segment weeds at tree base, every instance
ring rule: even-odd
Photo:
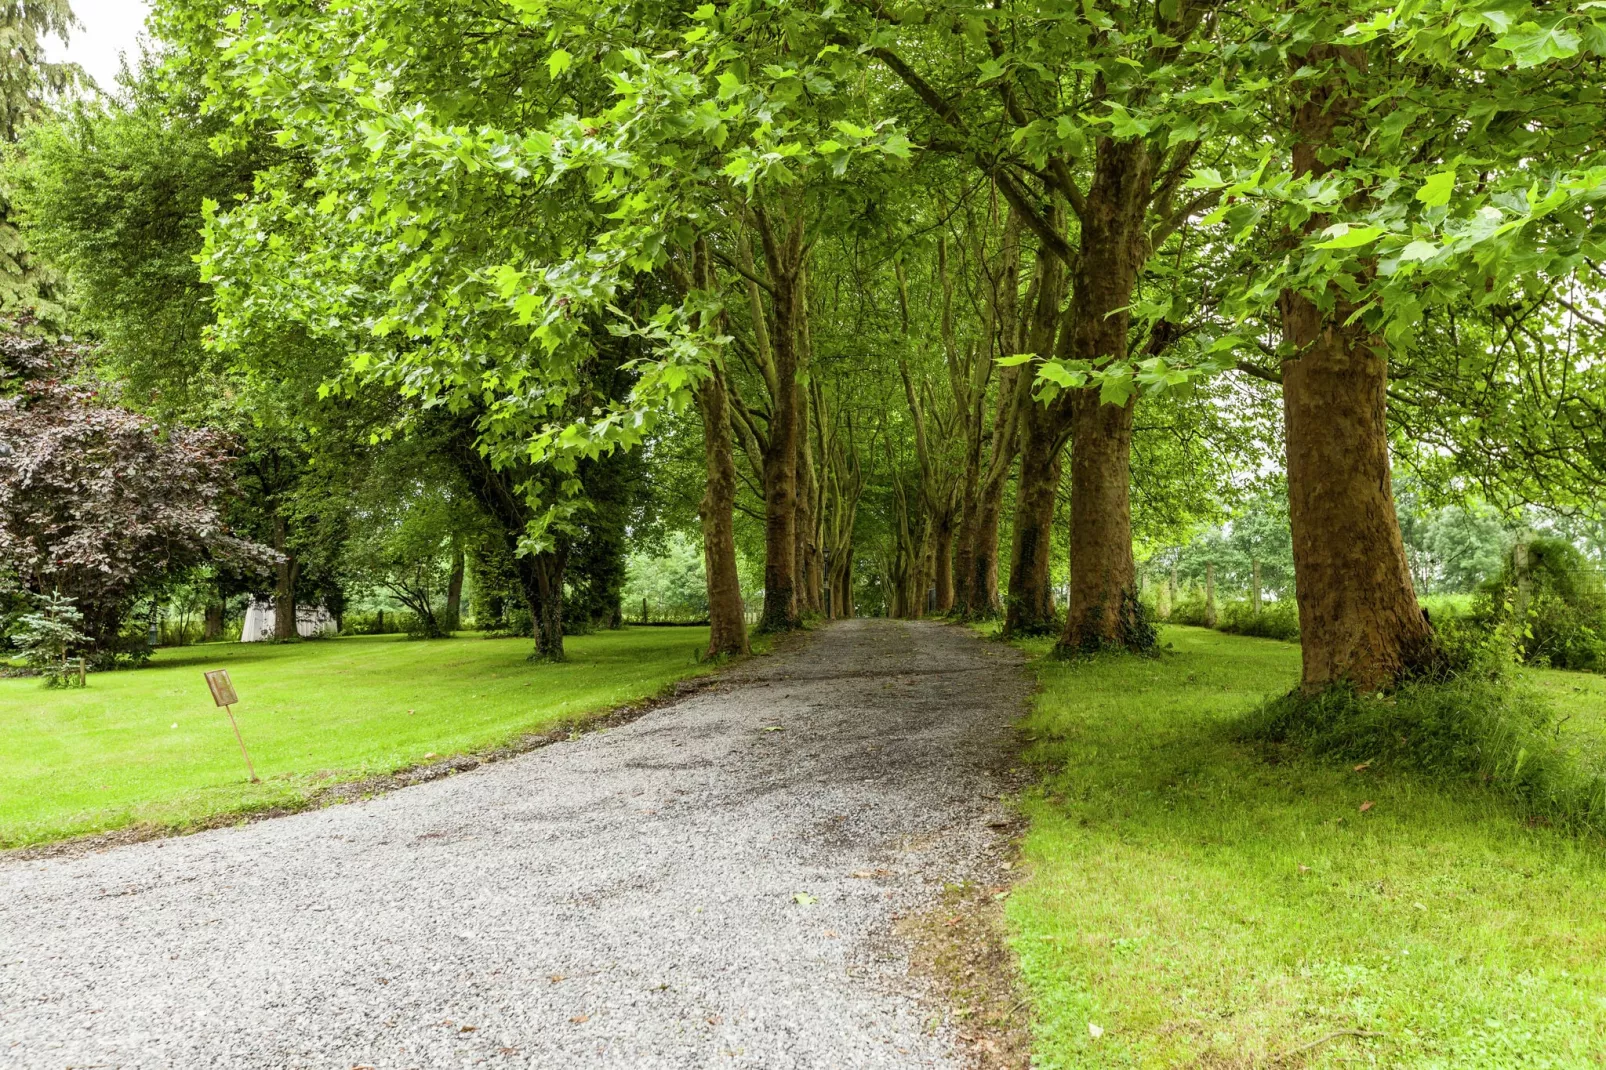
[[[1477,783],[1511,799],[1525,815],[1574,829],[1606,834],[1606,767],[1569,749],[1560,741],[1560,721],[1544,699],[1526,686],[1485,672],[1468,671],[1445,679],[1413,681],[1388,694],[1361,694],[1342,686],[1313,696],[1295,692],[1267,701],[1237,726],[1242,739],[1288,747],[1311,759],[1366,763],[1372,770],[1399,769],[1445,780]]]

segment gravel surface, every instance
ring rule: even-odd
[[[743,664],[710,689],[623,726],[368,801],[77,858],[0,862],[0,1066],[31,1067],[397,1067],[943,1067],[960,1065],[938,1005],[922,998],[892,927],[896,915],[929,905],[947,882],[986,876],[1000,858],[1002,761],[1029,685],[1015,653],[950,626],[867,619],[828,626],[783,653]]]

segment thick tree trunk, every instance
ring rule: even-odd
[[[1062,443],[1053,432],[1048,413],[1038,406],[1024,421],[1020,473],[1017,485],[1009,589],[1004,634],[1009,637],[1039,635],[1053,631],[1056,623],[1050,572],[1053,522],[1061,469]]]
[[[1295,295],[1284,296],[1284,331],[1301,356],[1284,364],[1284,400],[1290,511],[1303,663],[1302,686],[1309,693],[1347,681],[1364,692],[1388,688],[1409,671],[1432,664],[1437,656],[1432,631],[1417,602],[1392,495],[1386,414],[1387,370],[1380,339],[1370,339],[1341,324],[1347,309],[1323,315],[1311,302]]]
[[[444,632],[450,633],[459,629],[461,625],[462,594],[466,568],[466,558],[463,548],[460,546],[454,549],[453,566],[448,583],[446,608],[443,623]]]
[[[298,637],[295,587],[299,568],[296,556],[287,550],[288,535],[286,522],[282,516],[275,515],[273,528],[274,550],[281,555],[276,571],[276,583],[273,601],[275,618],[274,632],[276,641],[288,641]]]
[[[704,429],[706,485],[700,508],[704,547],[705,571],[711,633],[707,654],[711,657],[748,653],[749,648],[734,538],[733,511],[737,490],[737,477],[728,398],[722,370],[716,365],[697,391]]]
[[[1364,692],[1388,688],[1413,671],[1433,665],[1439,657],[1433,635],[1417,601],[1392,494],[1386,415],[1387,351],[1385,340],[1369,333],[1362,322],[1350,323],[1355,306],[1337,293],[1326,312],[1302,295],[1288,290],[1279,301],[1284,337],[1296,355],[1283,363],[1285,432],[1296,594],[1300,617],[1304,691],[1314,693],[1345,682]],[[1345,80],[1336,76],[1314,85],[1293,113],[1294,174],[1322,175],[1321,149],[1354,111],[1355,101],[1344,93]],[[1320,45],[1304,61],[1365,64],[1362,53]],[[1318,216],[1307,225],[1318,229],[1327,223]]]
[[[220,603],[208,603],[204,611],[203,640],[209,641],[219,638],[222,634],[224,626],[225,606]]]
[[[1152,631],[1146,627],[1136,588],[1136,569],[1132,551],[1130,501],[1130,454],[1133,430],[1133,406],[1101,404],[1095,392],[1081,392],[1073,399],[1072,438],[1071,570],[1065,630],[1060,645],[1065,650],[1083,652],[1109,648],[1144,649],[1152,645]]]
[[[1136,568],[1132,550],[1130,499],[1130,458],[1135,400],[1122,404],[1102,404],[1098,387],[1077,390],[1068,398],[1072,457],[1070,585],[1061,650],[1083,652],[1104,649],[1147,649],[1153,645],[1153,630],[1145,620],[1136,587]],[[1143,143],[1105,141],[1100,144],[1095,173],[1082,218],[1070,321],[1060,340],[1062,354],[1096,364],[1127,357],[1130,307],[1138,275],[1148,255],[1147,210],[1153,187],[1154,160]]]

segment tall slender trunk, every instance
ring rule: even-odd
[[[1065,439],[1062,428],[1064,398],[1045,405],[1029,397],[1022,399],[1019,420],[1020,468],[1017,483],[1009,588],[1004,633],[1008,636],[1041,634],[1053,628],[1054,610],[1050,574],[1053,515],[1061,471],[1061,454]],[[1027,350],[1044,358],[1053,356],[1063,317],[1060,308],[1067,280],[1064,265],[1045,248],[1036,258],[1035,298],[1026,339]],[[1060,223],[1057,211],[1053,222]]]
[[[705,572],[711,633],[707,652],[709,657],[747,653],[749,648],[734,538],[733,511],[737,490],[737,478],[729,403],[722,369],[715,363],[710,376],[700,385],[697,396],[704,429],[706,488],[699,509],[703,533]]]
[[[1431,666],[1439,657],[1433,633],[1417,601],[1392,494],[1386,413],[1387,343],[1353,318],[1355,305],[1338,293],[1325,311],[1302,294],[1287,290],[1279,300],[1283,332],[1296,357],[1283,363],[1285,434],[1296,595],[1300,620],[1303,690],[1313,693],[1346,682],[1365,692],[1387,688],[1414,670]],[[1294,174],[1322,175],[1321,151],[1356,108],[1339,75],[1315,84],[1293,113]],[[1365,63],[1360,52],[1319,44],[1305,62]],[[1321,228],[1328,221],[1316,217],[1307,226]]]
[[[939,615],[949,613],[954,607],[955,601],[954,578],[954,558],[955,516],[951,511],[934,519],[933,532],[933,555],[935,598],[934,613]]]
[[[273,548],[281,556],[276,569],[276,583],[273,601],[275,618],[274,632],[276,641],[287,641],[297,637],[297,611],[295,587],[299,571],[299,563],[295,555],[287,549],[288,535],[287,524],[282,515],[275,514],[273,525]]]
[[[1021,465],[1016,491],[1012,553],[1004,635],[1011,637],[1046,634],[1056,626],[1050,571],[1053,522],[1061,469],[1062,442],[1053,432],[1047,411],[1036,405],[1023,421]]]
[[[798,334],[801,295],[803,230],[800,222],[792,223],[784,236],[774,234],[765,215],[759,214],[771,289],[770,339],[776,382],[763,458],[765,501],[765,599],[761,628],[770,631],[792,630],[800,626],[797,532],[800,410]]]
[[[466,556],[462,545],[454,547],[453,564],[448,583],[446,607],[442,625],[445,632],[450,633],[460,629],[462,614],[462,596],[466,567]]]

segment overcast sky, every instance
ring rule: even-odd
[[[121,64],[120,55],[125,52],[137,57],[137,41],[149,10],[149,0],[71,0],[71,6],[83,27],[72,35],[70,43],[64,48],[58,39],[47,43],[47,53],[51,59],[68,59],[82,65],[103,89],[113,92]]]

